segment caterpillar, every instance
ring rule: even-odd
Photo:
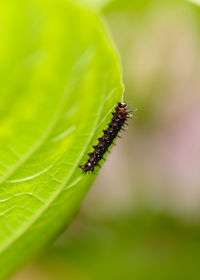
[[[100,166],[99,163],[100,160],[103,159],[105,160],[103,156],[107,152],[109,147],[113,144],[114,139],[118,136],[118,134],[124,127],[127,123],[127,119],[132,118],[131,111],[129,111],[127,106],[124,102],[119,102],[113,113],[113,117],[106,130],[103,130],[103,136],[100,138],[98,138],[99,143],[92,148],[94,148],[93,152],[89,153],[89,158],[85,164],[80,166],[78,166],[82,169],[83,173],[94,172],[96,167],[96,166]]]

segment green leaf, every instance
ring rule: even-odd
[[[114,0],[73,0],[75,1],[82,5],[87,6],[92,9],[99,10],[101,10],[113,1]]]
[[[53,239],[66,227],[78,209],[80,204],[95,176],[91,175],[83,176],[81,170],[78,166],[86,160],[87,154],[110,117],[110,113],[116,104],[122,97],[123,87],[121,83],[121,74],[118,57],[97,15],[66,0],[52,0],[20,1],[11,0],[0,2],[0,73],[1,77],[0,90],[0,221],[0,279],[4,279]]]

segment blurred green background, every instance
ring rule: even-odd
[[[123,137],[114,149],[102,169],[92,189],[85,200],[78,215],[68,230],[49,248],[36,260],[15,276],[12,280],[35,279],[50,279],[88,280],[111,279],[115,280],[134,279],[140,280],[147,279],[200,279],[200,225],[199,221],[200,181],[200,134],[199,130],[200,112],[200,12],[198,7],[185,1],[158,1],[148,0],[122,1],[108,1],[102,12],[104,20],[117,47],[121,56],[125,87],[125,100],[132,109],[137,108],[136,119],[129,122],[129,129],[123,133]]]

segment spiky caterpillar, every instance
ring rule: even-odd
[[[100,138],[98,138],[99,143],[98,144],[98,145],[93,146],[94,150],[93,152],[88,154],[89,155],[89,159],[88,160],[84,165],[80,166],[79,166],[83,171],[83,173],[92,172],[94,172],[96,166],[99,166],[99,161],[105,158],[103,158],[104,154],[108,151],[108,149],[118,135],[118,134],[123,128],[128,118],[131,118],[131,111],[128,111],[128,107],[125,103],[119,102],[117,107],[115,108],[115,112],[113,113],[113,117],[106,130],[103,130],[104,135]]]

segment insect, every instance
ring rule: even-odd
[[[108,149],[113,143],[114,139],[118,136],[118,133],[122,130],[127,123],[127,119],[132,118],[131,111],[129,111],[127,106],[124,102],[119,102],[117,107],[115,108],[115,112],[112,113],[113,117],[106,130],[103,130],[103,136],[100,138],[98,138],[99,143],[92,148],[94,148],[93,152],[89,153],[89,158],[85,164],[81,166],[79,166],[83,171],[83,173],[94,172],[96,167],[96,166],[100,166],[99,161],[104,158],[104,154],[108,151]]]

